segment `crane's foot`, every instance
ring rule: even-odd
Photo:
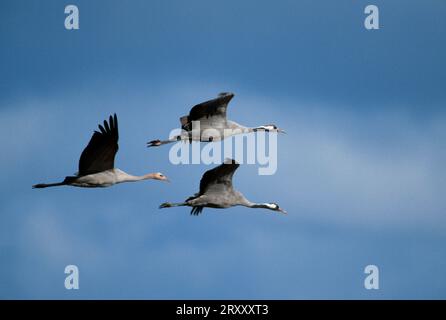
[[[162,203],[159,207],[159,209],[172,207],[172,204],[170,203]]]
[[[151,140],[153,141],[149,141],[147,144],[147,148],[148,147],[160,146],[162,144],[161,140]]]

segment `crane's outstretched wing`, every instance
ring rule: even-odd
[[[118,130],[118,121],[115,113],[114,116],[110,116],[108,124],[106,120],[104,122],[104,126],[98,125],[100,131],[95,131],[89,143],[82,153],[79,162],[79,170],[78,175],[81,176],[100,172],[114,168],[114,162],[115,156],[118,150],[118,141],[119,137]]]
[[[200,189],[199,194],[201,195],[207,192],[222,192],[227,191],[233,188],[232,183],[232,179],[235,172],[240,165],[234,160],[230,159],[229,160],[225,160],[225,162],[217,167],[210,170],[204,173],[200,182]]]
[[[201,128],[223,128],[226,123],[226,111],[228,104],[235,95],[232,93],[221,93],[217,98],[195,105],[190,111],[189,115],[179,118],[183,129],[187,131],[192,131],[192,121],[200,121]]]

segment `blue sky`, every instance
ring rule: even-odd
[[[134,298],[138,299],[187,298],[334,298],[383,299],[404,298],[446,298],[446,215],[445,185],[446,91],[446,47],[444,42],[446,3],[439,1],[372,1],[380,10],[381,30],[367,31],[363,26],[365,1],[128,1],[73,1],[80,9],[80,31],[64,30],[64,1],[2,1],[0,5],[0,119],[3,177],[0,187],[0,298]],[[239,168],[233,184],[254,202],[277,202],[290,213],[285,217],[268,211],[239,208],[224,210],[206,209],[200,217],[190,217],[188,208],[157,210],[160,202],[181,200],[197,191],[200,177],[209,167],[202,165],[174,166],[168,162],[169,147],[145,149],[145,141],[166,136],[192,105],[213,97],[222,90],[236,93],[227,113],[232,120],[251,126],[274,122],[289,133],[279,137],[277,174],[259,177],[255,164]],[[120,149],[116,161],[117,167],[134,174],[161,171],[173,181],[169,184],[150,181],[97,190],[69,188],[31,190],[33,183],[58,180],[77,171],[77,160],[97,124],[115,111],[120,119]],[[370,263],[380,267],[380,291],[365,290],[363,268]],[[72,263],[80,268],[80,290],[64,289],[64,267]]]

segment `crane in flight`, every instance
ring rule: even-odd
[[[199,192],[180,203],[171,203],[167,202],[160,205],[160,209],[181,206],[187,206],[192,207],[191,214],[194,215],[199,215],[202,211],[204,207],[215,208],[227,208],[235,206],[244,206],[250,208],[262,208],[271,210],[286,214],[286,211],[280,208],[278,204],[274,203],[254,203],[245,198],[243,194],[233,188],[232,179],[235,172],[240,165],[233,160],[226,160],[224,163],[204,173],[201,179],[200,184]]]
[[[197,104],[190,110],[189,115],[181,117],[180,120],[182,131],[180,135],[164,140],[152,140],[147,143],[147,147],[154,147],[178,141],[201,141],[205,142],[218,141],[237,134],[261,131],[270,132],[278,132],[285,133],[283,130],[272,124],[255,127],[246,127],[235,122],[227,119],[226,113],[228,104],[235,95],[232,93],[225,92],[219,94],[217,98]],[[195,135],[193,124],[199,121],[199,131]]]
[[[118,150],[118,141],[119,137],[118,130],[118,120],[115,113],[114,116],[110,116],[108,123],[104,121],[103,126],[99,124],[99,131],[95,131],[89,143],[82,153],[79,162],[79,172],[74,176],[67,176],[62,182],[46,184],[43,183],[34,185],[33,188],[42,188],[67,185],[71,186],[92,188],[97,187],[107,187],[124,182],[134,182],[144,180],[152,179],[164,181],[168,181],[167,177],[161,173],[151,173],[140,176],[134,176],[114,167],[115,156]]]

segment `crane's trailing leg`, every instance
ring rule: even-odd
[[[49,187],[62,186],[67,184],[65,182],[61,182],[59,183],[43,184],[44,183],[40,184],[37,184],[32,186],[33,190],[35,188],[45,188]]]
[[[147,147],[155,147],[179,141],[187,139],[187,138],[184,139],[183,137],[179,136],[176,137],[171,139],[165,140],[158,140],[160,139],[154,140],[147,142]]]
[[[159,209],[166,208],[182,206],[188,206],[188,204],[184,202],[185,203],[173,203],[165,202],[167,203],[162,203],[159,207]]]
[[[44,184],[44,183],[33,185],[32,188],[43,188],[59,186],[69,185],[75,181],[76,179],[77,178],[73,176],[69,176],[65,178],[64,181],[57,183]]]

